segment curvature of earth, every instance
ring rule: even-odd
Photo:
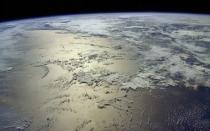
[[[128,130],[210,130],[210,124],[210,23],[210,17],[206,15],[178,14],[137,13],[118,13],[114,14],[102,14],[82,15],[60,16],[9,22],[5,23],[0,23],[0,113],[0,130],[6,131],[13,130],[45,131],[50,130],[54,131],[113,130],[121,131]]]

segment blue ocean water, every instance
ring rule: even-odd
[[[1,111],[0,116],[0,131],[11,131],[9,130],[13,131],[12,130],[14,131],[16,127],[16,123],[18,119],[17,113],[18,114],[17,112],[16,112],[8,106],[4,105],[0,105],[0,113]]]

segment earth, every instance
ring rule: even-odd
[[[69,15],[29,19],[0,23],[0,131],[129,131],[199,131],[205,131],[210,130],[210,16],[206,15],[192,14],[154,13],[110,13],[106,14],[97,14]]]

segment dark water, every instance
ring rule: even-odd
[[[19,118],[18,115],[18,113],[14,110],[12,109],[8,106],[4,105],[0,105],[0,131],[15,131],[15,130],[18,125],[18,123],[17,123]]]
[[[17,115],[20,114],[15,110],[14,105],[10,105],[13,103],[15,103],[15,100],[13,99],[14,95],[12,91],[12,87],[10,85],[11,81],[12,82],[9,78],[8,72],[0,72],[0,131],[8,131],[12,130],[14,131],[17,125],[17,121],[21,118]],[[13,102],[10,101],[12,100]]]
[[[137,93],[134,93],[133,99],[134,99],[134,108],[139,110],[132,112],[134,117],[134,123],[137,123],[139,130],[154,130],[169,131],[167,130],[174,131],[201,131],[199,130],[210,131],[210,88],[203,86],[199,86],[197,90],[186,88],[174,87],[166,89],[157,89],[147,90],[141,89],[137,92],[141,94],[140,98]]]

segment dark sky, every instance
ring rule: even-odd
[[[192,0],[156,0],[113,0],[72,0],[5,0],[1,0],[0,5],[0,21],[12,20],[17,19],[36,17],[54,15],[72,14],[83,13],[90,13],[113,12],[175,12],[196,13],[201,13],[210,14],[210,0],[196,0],[198,1]]]

